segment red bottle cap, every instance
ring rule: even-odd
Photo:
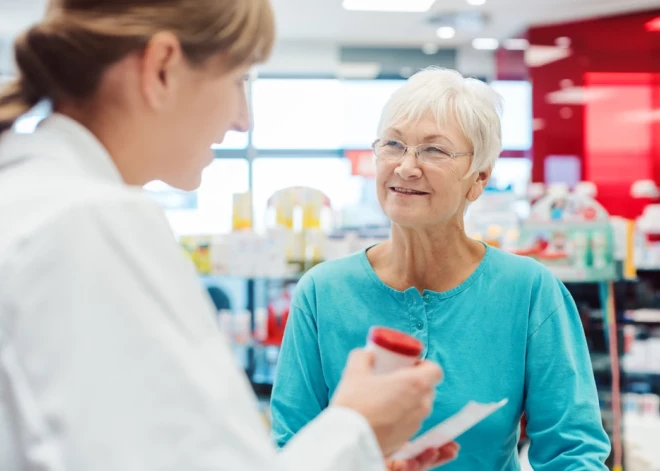
[[[422,342],[415,338],[407,334],[393,329],[382,327],[372,327],[369,333],[369,340],[374,344],[382,348],[398,354],[418,358],[421,356],[424,346]]]

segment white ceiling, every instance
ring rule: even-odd
[[[660,8],[660,0],[487,0],[484,6],[471,6],[464,0],[437,0],[429,13],[380,13],[344,11],[339,0],[272,0],[276,11],[280,38],[285,39],[307,40],[312,39],[331,40],[346,44],[397,45],[419,45],[433,41],[451,47],[469,42],[475,37],[493,37],[501,39],[523,32],[529,25],[549,23],[620,13]],[[489,18],[485,28],[479,31],[458,33],[453,40],[438,40],[435,34],[436,27],[428,24],[426,19],[434,13],[452,13],[482,10]]]
[[[278,38],[287,41],[320,41],[353,45],[416,46],[435,41],[444,48],[467,44],[475,37],[492,37],[503,39],[522,32],[529,25],[555,22],[656,8],[660,6],[660,0],[487,0],[486,4],[478,7],[468,5],[466,0],[437,0],[429,14],[353,12],[343,10],[340,0],[271,0],[275,8],[278,25]],[[7,43],[19,32],[41,17],[47,0],[0,0],[0,73],[6,69],[9,58]],[[486,25],[478,31],[460,31],[452,40],[438,40],[435,34],[436,26],[428,24],[430,14],[464,12],[468,11],[483,11],[488,18]],[[2,39],[5,44],[3,55]]]

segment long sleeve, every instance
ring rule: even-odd
[[[324,380],[319,348],[316,324],[312,316],[296,305],[294,300],[285,333],[279,359],[271,401],[272,423],[272,435],[277,445],[282,447],[308,423],[320,414],[328,405],[328,389]]]
[[[610,451],[609,440],[603,428],[593,372],[581,322],[574,301],[564,286],[554,279],[547,282],[551,285],[539,294],[535,313],[532,317],[532,330],[528,339],[525,388],[527,424],[527,432],[531,440],[529,455],[530,463],[535,471],[607,470],[604,462]]]
[[[93,205],[83,203],[27,236],[10,260],[0,260],[0,408],[11,411],[9,423],[0,424],[0,434],[16,437],[21,446],[7,466],[0,455],[0,466],[3,470],[38,469],[45,471],[160,471],[229,470],[252,471],[382,471],[383,460],[373,433],[364,419],[352,411],[330,408],[278,454],[257,412],[255,397],[215,324],[210,305],[192,269],[172,239],[162,213],[141,198],[127,198],[123,201],[107,201]]]

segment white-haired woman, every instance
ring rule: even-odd
[[[428,69],[415,75],[391,97],[383,112],[374,149],[377,160],[377,190],[380,204],[392,223],[391,239],[341,260],[321,264],[300,280],[281,354],[272,402],[274,437],[281,446],[327,406],[336,389],[348,351],[362,344],[371,325],[384,325],[410,333],[425,343],[424,357],[444,365],[445,381],[438,387],[433,412],[420,433],[451,416],[471,400],[490,403],[508,397],[508,405],[460,437],[460,457],[442,470],[518,470],[517,445],[521,415],[526,414],[531,442],[530,459],[535,471],[602,470],[611,446],[602,426],[596,389],[584,335],[574,302],[562,283],[537,262],[485,246],[465,235],[463,217],[467,206],[482,194],[501,150],[501,98],[488,85],[450,70]]]

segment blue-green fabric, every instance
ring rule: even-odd
[[[525,411],[528,422],[527,433],[531,438],[530,461],[536,471],[605,470],[603,462],[610,452],[609,440],[603,429],[594,378],[582,325],[574,302],[564,285],[542,265],[533,260],[488,247],[485,256],[475,272],[459,286],[446,292],[397,291],[384,284],[371,267],[365,251],[342,259],[321,264],[304,276],[294,297],[277,371],[271,406],[274,438],[280,447],[327,407],[337,386],[350,350],[364,345],[369,328],[375,325],[387,326],[409,333],[425,343],[424,358],[438,363],[444,368],[445,380],[439,385],[432,414],[423,425],[420,434],[457,412],[469,401],[494,402],[508,397],[508,405],[457,439],[461,449],[459,459],[454,463],[441,467],[442,471],[520,470],[517,448],[521,415]]]

